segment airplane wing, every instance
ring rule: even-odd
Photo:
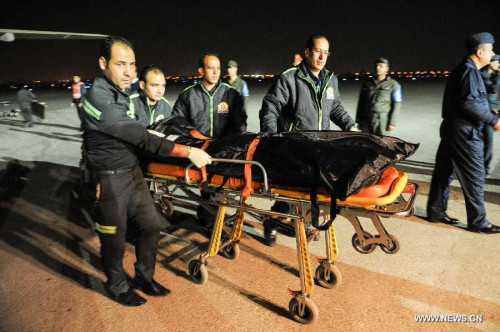
[[[16,39],[103,39],[109,36],[108,35],[94,34],[83,33],[63,32],[48,31],[26,30],[0,29],[0,41],[12,42]]]

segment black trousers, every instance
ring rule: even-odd
[[[115,295],[126,292],[129,288],[123,268],[123,259],[125,248],[127,229],[134,233],[136,259],[135,270],[136,276],[150,282],[153,277],[155,269],[157,249],[161,226],[159,216],[140,168],[136,166],[129,172],[111,175],[91,172],[91,186],[95,191],[94,195],[95,199],[94,214],[96,227],[101,243],[101,257],[104,270],[107,277],[107,289]]]
[[[464,194],[468,226],[471,227],[482,228],[488,226],[489,222],[486,217],[486,212],[484,202],[485,166],[484,165],[484,144],[481,132],[483,128],[470,125],[448,124],[443,123],[441,126],[441,142],[438,149],[436,157],[436,162],[432,177],[427,206],[427,214],[429,219],[439,219],[444,218],[447,208],[450,190],[450,183],[457,176]]]

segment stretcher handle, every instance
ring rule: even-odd
[[[250,164],[258,166],[262,171],[263,175],[264,187],[264,192],[268,192],[268,187],[267,174],[262,164],[256,161],[243,160],[229,159],[216,158],[212,158],[212,162],[234,163],[239,164]],[[194,166],[195,165],[191,163],[186,167],[185,172],[185,179],[186,183],[190,184],[189,170],[190,168]]]

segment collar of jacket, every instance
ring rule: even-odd
[[[104,79],[104,80],[108,85],[119,93],[126,97],[129,97],[130,88],[125,89],[125,91],[123,91],[117,86],[103,73],[100,77]]]
[[[208,91],[204,85],[202,80],[198,83],[202,91],[208,95],[209,96],[213,96],[221,85],[221,81],[220,78],[218,82],[211,91]]]
[[[474,69],[479,71],[479,70],[474,62],[470,57],[466,57],[465,61],[465,65],[470,67],[474,68]]]
[[[313,79],[309,76],[309,71],[306,66],[305,61],[304,61],[302,62],[301,62],[297,68],[298,68],[298,74],[297,72],[298,77],[299,77],[307,81],[308,81],[315,89],[316,85]],[[323,83],[329,82],[331,77],[334,74],[330,72],[325,68],[323,68],[320,74],[320,78],[322,75],[323,79]],[[326,86],[323,84],[322,89]]]
[[[377,77],[374,77],[372,80],[372,82],[376,84],[380,84],[385,82],[387,81],[391,81],[392,79],[390,75],[387,75],[385,79],[383,81],[379,82]]]

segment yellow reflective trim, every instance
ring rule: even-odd
[[[103,226],[96,222],[95,225],[95,230],[103,234],[116,234],[117,228],[116,226]]]

